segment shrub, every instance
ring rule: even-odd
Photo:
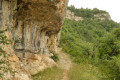
[[[54,55],[50,57],[53,59],[56,63],[59,59],[58,54],[54,52],[52,54]]]

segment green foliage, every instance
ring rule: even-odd
[[[117,28],[113,30],[114,37],[115,36],[118,40],[120,37],[120,28]]]
[[[4,44],[10,44],[11,41],[6,38],[8,37],[2,34],[8,30],[9,29],[4,29],[6,30],[0,30],[0,44],[6,45]]]
[[[97,62],[97,65],[96,65],[101,72],[103,76],[104,75],[106,77],[102,77],[102,79],[100,80],[119,80],[120,78],[120,73],[119,75],[120,71],[119,65],[120,67],[120,65],[117,64],[120,60],[119,61],[120,57],[114,57],[116,56],[112,57],[112,59],[110,60],[100,60],[98,64]]]
[[[61,35],[62,35],[61,37],[60,46],[62,46],[64,51],[68,53],[75,58],[72,59],[79,62],[80,61],[79,58],[81,56],[85,57],[83,56],[89,55],[86,58],[89,56],[92,57],[94,57],[99,54],[96,53],[98,52],[97,49],[101,44],[99,44],[98,39],[102,38],[105,35],[103,34],[107,34],[112,30],[114,29],[112,28],[117,28],[119,25],[116,23],[112,21],[108,20],[103,21],[97,20],[86,19],[82,21],[74,21],[67,19],[66,19],[64,23],[63,28]],[[116,46],[116,41],[115,44]],[[104,48],[103,49],[104,51]]]
[[[87,17],[82,21],[74,21],[67,19],[65,20],[61,34],[61,38],[60,45],[66,53],[69,53],[72,59],[75,63],[82,63],[86,64],[87,63],[91,65],[96,67],[98,69],[95,71],[99,71],[100,75],[101,76],[97,76],[95,80],[119,80],[120,78],[120,57],[120,25],[117,23],[111,20],[107,20],[90,19],[93,17],[88,17],[86,14],[90,13],[90,15],[94,14],[103,13],[107,13],[103,11],[99,11],[98,9],[88,10],[90,9],[75,9],[73,5],[72,7],[68,7],[72,10],[71,11],[75,12],[76,15]],[[85,76],[83,79],[79,78],[75,80],[84,80]],[[71,74],[76,74],[80,72],[76,72],[72,71],[74,72]],[[89,73],[92,74],[92,71]],[[77,70],[79,71],[79,69]],[[87,70],[89,70],[88,68]],[[88,78],[87,80],[89,80]]]
[[[4,73],[10,71],[9,67],[7,66],[9,66],[8,63],[6,56],[8,56],[6,53],[2,48],[2,46],[0,46],[0,58],[1,56],[0,63],[0,70],[4,72]],[[4,30],[0,30],[0,45],[7,45],[11,43],[11,41],[6,38],[8,37],[4,35],[4,31],[5,33],[8,29]],[[2,77],[3,73],[0,73],[0,77]]]
[[[59,58],[57,53],[53,52],[52,54],[54,55],[50,57],[56,62],[59,61]]]
[[[108,13],[106,11],[100,10],[96,8],[95,7],[92,11],[92,9],[87,9],[89,8],[85,9],[81,8],[82,9],[77,9],[73,6],[69,6],[68,8],[72,13],[73,11],[75,15],[78,16],[86,18],[94,18],[94,15],[97,14]]]
[[[112,56],[118,56],[116,55],[120,54],[120,44],[119,46],[120,42],[120,35],[119,37],[120,31],[119,32],[120,28],[115,28],[111,33],[107,34],[103,37],[98,40],[99,45],[98,49],[99,53],[99,57],[102,58],[102,57],[106,58],[110,58]]]
[[[112,56],[116,56],[116,55],[120,54],[120,46],[118,45],[118,41],[116,37],[113,36],[115,35],[109,34],[111,35],[107,35],[104,37],[100,39],[102,40],[99,40],[99,45],[98,49],[100,54],[100,58],[104,56],[108,57]]]

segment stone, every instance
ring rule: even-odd
[[[32,60],[39,60],[40,61],[41,60],[41,56],[40,55],[27,52],[25,54],[25,59],[27,60],[31,59]]]
[[[11,80],[13,76],[12,75],[9,71],[8,73],[3,73],[5,79],[2,80]]]
[[[14,55],[10,57],[8,57],[9,62],[10,61],[13,62],[19,62],[19,58],[15,55]]]
[[[56,64],[53,59],[52,59],[48,57],[44,57],[43,60],[43,64],[44,62],[47,66],[52,67],[56,65]]]
[[[23,58],[23,53],[21,52],[16,52],[15,54],[20,60],[21,62]]]
[[[18,71],[16,72],[20,71],[21,68],[20,63],[14,62],[9,62],[10,68],[12,71]]]
[[[36,60],[41,60],[41,57],[36,54],[35,53],[31,59]]]
[[[69,10],[67,10],[66,13],[66,18],[71,19],[69,20],[81,21],[85,19],[82,17],[75,16],[74,12],[72,12]]]
[[[31,80],[27,74],[21,72],[19,73],[15,73],[15,75],[13,79],[16,80]]]
[[[23,56],[27,59],[29,59],[33,57],[34,55],[34,54],[29,52],[25,52],[25,56]]]
[[[94,17],[100,20],[104,20],[109,19],[107,20],[112,20],[109,14],[107,13],[103,13],[99,14],[95,14]]]
[[[42,71],[48,67],[43,63],[40,63],[39,65],[33,68],[29,69],[29,73],[33,75],[38,73],[38,72]]]

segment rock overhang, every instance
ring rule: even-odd
[[[11,1],[17,1],[17,10],[14,15],[16,16],[18,20],[21,20],[25,22],[31,22],[35,23],[40,26],[41,31],[42,30],[46,30],[46,32],[50,34],[54,34],[58,33],[61,29],[65,16],[65,12],[68,0],[8,0]]]

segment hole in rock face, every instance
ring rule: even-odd
[[[22,1],[23,0],[18,0],[17,2],[18,6]]]

